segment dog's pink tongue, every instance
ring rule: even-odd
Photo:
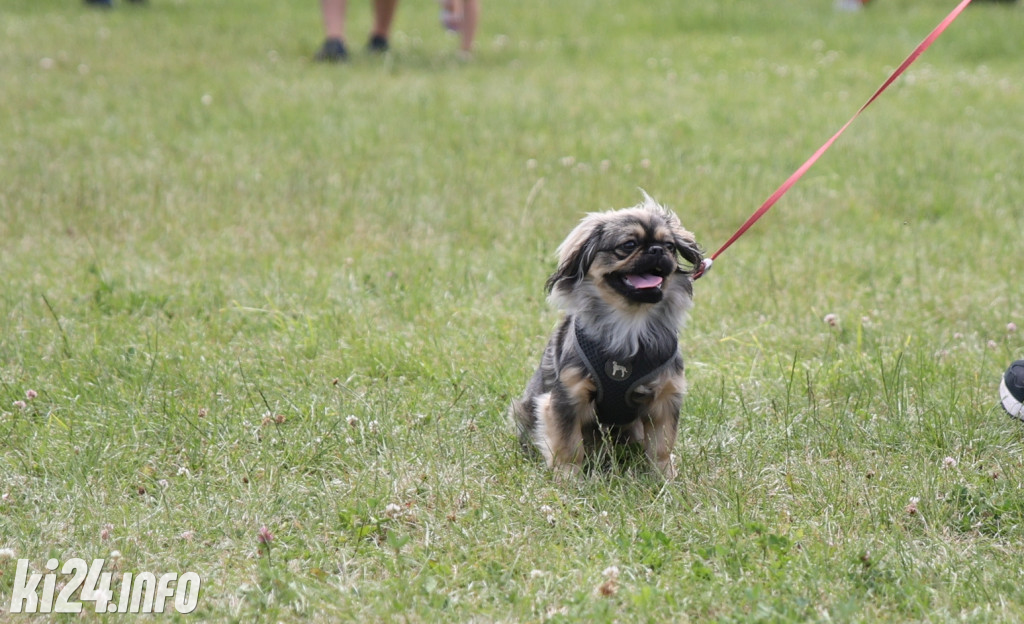
[[[663,278],[655,275],[646,274],[644,275],[630,275],[626,277],[630,283],[634,288],[639,289],[655,288],[660,286],[663,282]]]

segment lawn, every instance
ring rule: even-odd
[[[117,589],[123,573],[195,572],[203,580],[195,612],[158,618],[207,621],[510,622],[579,621],[656,622],[1003,622],[1024,620],[1024,427],[999,407],[997,387],[1004,368],[1024,355],[1024,291],[1020,288],[1024,211],[1024,7],[978,1],[860,118],[810,172],[696,284],[694,311],[680,338],[690,382],[675,450],[679,476],[667,484],[635,461],[567,483],[520,453],[505,409],[523,388],[558,317],[542,292],[558,244],[585,212],[636,205],[643,189],[676,212],[709,253],[852,114],[954,5],[954,0],[876,0],[862,12],[837,11],[831,0],[485,2],[476,55],[463,61],[431,2],[401,4],[387,56],[363,52],[370,3],[350,3],[351,61],[341,66],[312,63],[322,34],[316,2],[156,0],[95,11],[74,0],[6,0],[0,12],[0,598],[0,619],[8,618],[18,559],[44,574],[48,560],[103,559]]]

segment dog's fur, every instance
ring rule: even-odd
[[[643,203],[631,208],[588,214],[558,247],[559,264],[546,283],[550,301],[566,313],[545,347],[541,362],[521,398],[513,402],[511,413],[525,451],[535,447],[554,471],[561,473],[577,473],[585,460],[606,440],[622,443],[641,443],[648,458],[667,479],[676,474],[671,459],[683,395],[686,388],[683,361],[676,348],[678,332],[692,303],[692,275],[703,255],[692,234],[683,228],[678,218],[644,193]],[[602,414],[600,419],[621,421],[611,425],[599,424],[595,404],[598,384],[577,347],[575,333],[577,329],[607,355],[610,374],[617,375],[619,363],[647,353],[663,354],[667,362],[652,380],[633,388],[630,398],[639,408],[637,417]]]

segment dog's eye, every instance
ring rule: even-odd
[[[676,245],[671,242],[667,242],[663,244],[665,249],[669,254],[675,253],[676,249]]]
[[[622,251],[627,252],[632,252],[637,248],[638,244],[635,240],[628,240],[620,245],[619,247]]]

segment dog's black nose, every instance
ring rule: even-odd
[[[662,255],[665,253],[664,247],[660,245],[652,245],[647,248],[647,254]]]

